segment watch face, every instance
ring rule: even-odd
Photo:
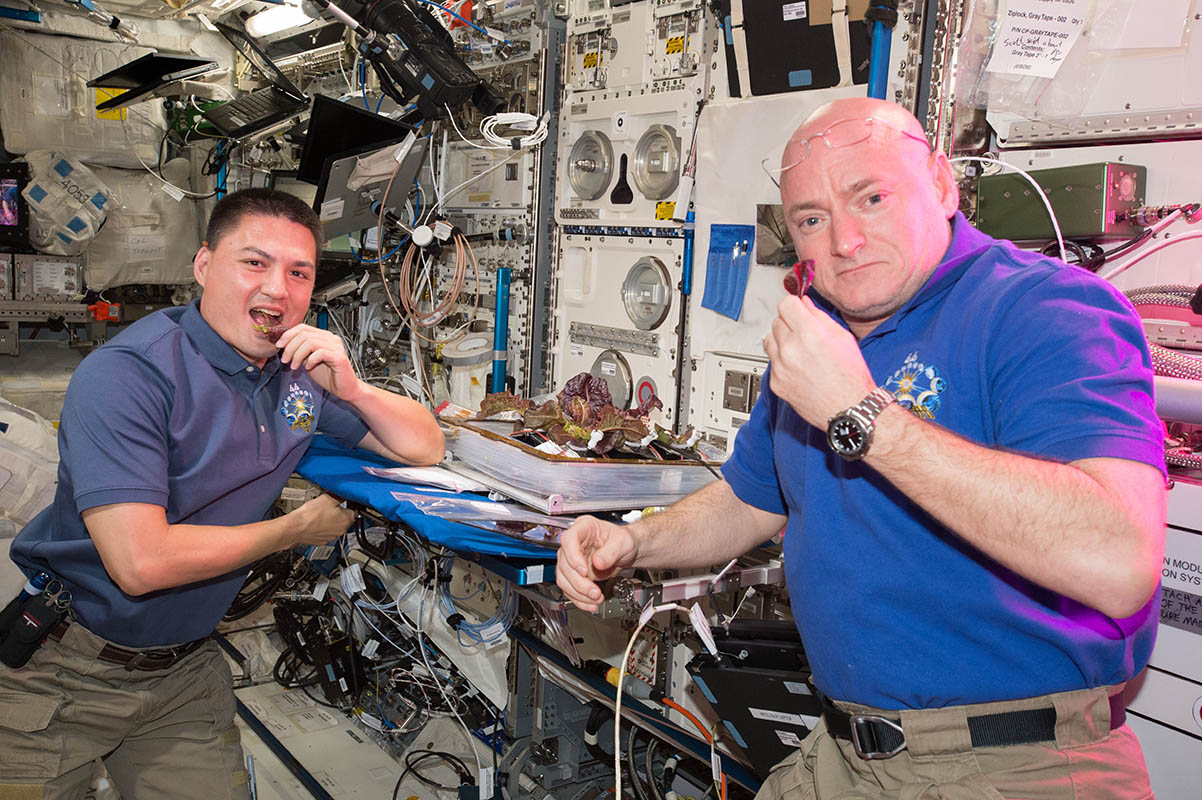
[[[828,432],[828,440],[831,446],[837,453],[846,455],[859,453],[865,445],[866,431],[862,425],[852,417],[846,416],[840,416],[831,422]]]

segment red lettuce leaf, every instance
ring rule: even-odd
[[[524,428],[549,431],[552,426],[561,425],[565,421],[565,417],[558,403],[554,400],[550,400],[540,406],[527,408],[523,416],[522,424]]]
[[[487,394],[482,400],[479,412],[476,416],[477,419],[485,419],[506,411],[515,411],[524,414],[531,406],[530,401],[507,391],[506,392]]]
[[[604,379],[593,376],[585,371],[578,374],[568,381],[558,395],[559,402],[565,413],[578,420],[583,420],[584,416],[579,416],[571,410],[574,400],[581,399],[595,412],[608,405],[612,405],[612,398],[607,384]]]
[[[645,418],[649,416],[651,411],[655,409],[663,409],[663,404],[657,396],[653,393],[651,396],[630,413],[636,414],[639,418]]]

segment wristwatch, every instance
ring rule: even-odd
[[[860,460],[866,455],[872,443],[876,419],[882,411],[897,399],[884,387],[877,387],[858,404],[834,416],[828,421],[827,438],[828,444],[834,452],[847,460]]]

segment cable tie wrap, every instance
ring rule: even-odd
[[[865,13],[865,22],[879,22],[887,28],[892,29],[896,26],[899,17],[898,10],[898,0],[874,0]]]

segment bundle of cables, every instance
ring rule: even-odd
[[[476,287],[470,321],[474,320],[480,299],[480,279],[479,266],[474,252],[463,233],[456,230],[450,239],[454,242],[455,270],[449,287],[443,292],[440,300],[436,304],[433,299],[436,295],[430,276],[430,269],[421,248],[411,243],[404,253],[397,282],[400,309],[389,292],[389,299],[397,313],[408,322],[412,335],[428,343],[441,344],[446,342],[423,335],[418,329],[432,327],[443,321],[460,301],[469,261],[473,271]],[[428,294],[432,306],[427,310],[422,310],[419,300],[424,294]],[[414,270],[419,256],[424,264],[420,274]]]
[[[223,617],[223,621],[228,622],[244,618],[260,607],[271,596],[284,589],[290,589],[306,579],[310,572],[309,562],[300,554],[290,550],[286,550],[269,555],[252,564],[243,586]]]
[[[517,615],[518,600],[508,581],[503,581],[497,611],[487,619],[477,623],[469,621],[465,615],[459,612],[455,605],[456,600],[467,600],[481,593],[489,585],[487,581],[481,581],[474,593],[461,597],[455,597],[450,590],[451,567],[456,559],[448,558],[440,562],[438,586],[438,600],[440,609],[447,621],[456,631],[460,645],[465,647],[478,644],[493,645],[504,641],[507,633]]]
[[[449,107],[444,105],[456,132],[464,142],[479,149],[512,150],[516,151],[541,145],[546,139],[548,134],[549,111],[540,117],[524,112],[504,112],[492,115],[483,119],[480,124],[480,136],[489,144],[481,145],[467,139],[459,128]],[[506,129],[507,136],[499,132]]]

